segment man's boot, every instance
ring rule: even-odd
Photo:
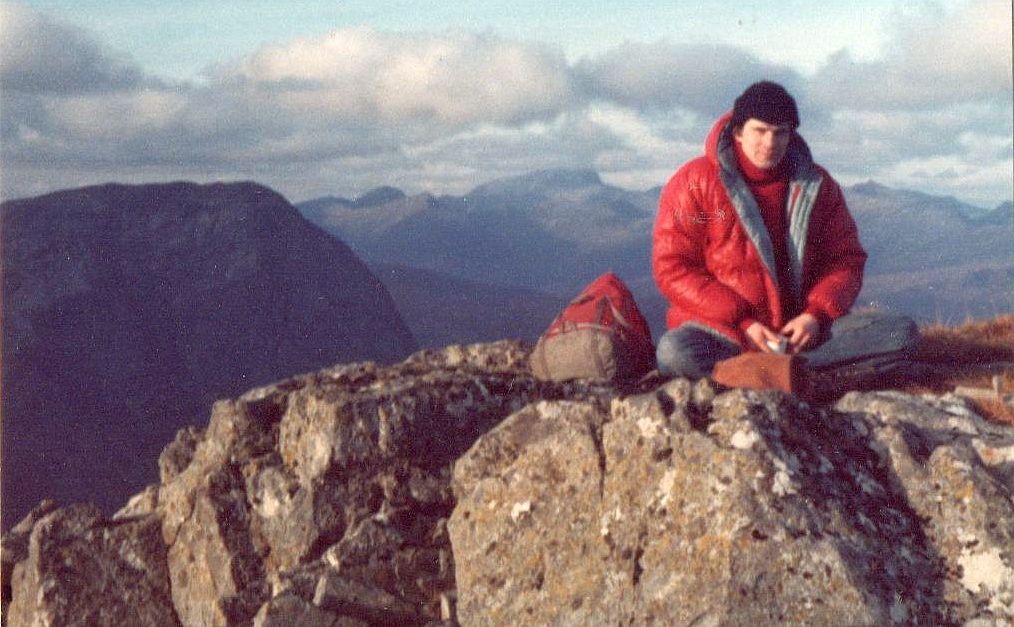
[[[806,400],[818,403],[828,403],[836,400],[849,391],[861,391],[890,388],[898,384],[903,377],[919,379],[911,362],[895,355],[886,355],[856,363],[840,365],[830,368],[810,368],[809,379],[809,390]]]
[[[717,362],[714,367],[711,378],[718,383],[727,387],[758,389],[772,389],[787,392],[805,399],[810,391],[809,374],[805,364],[805,358],[795,355],[773,353],[747,352],[731,358]]]

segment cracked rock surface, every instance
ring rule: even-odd
[[[480,439],[455,465],[453,485],[458,504],[448,524],[455,555],[459,618],[464,625],[548,624],[567,625],[663,624],[696,625],[849,624],[1010,624],[1014,617],[1014,429],[988,424],[956,398],[920,398],[891,392],[846,395],[834,408],[813,408],[783,394],[737,390],[717,394],[707,384],[675,380],[651,393],[613,399],[608,410],[589,402],[550,401],[529,406]]]
[[[369,362],[342,365],[283,381],[215,404],[206,429],[183,429],[159,457],[161,483],[138,493],[108,522],[89,508],[87,521],[78,510],[44,503],[4,538],[4,616],[11,602],[11,624],[96,624],[89,616],[128,616],[124,624],[208,626],[223,625],[417,625],[453,621],[454,563],[445,523],[455,503],[450,488],[450,466],[476,439],[507,416],[542,398],[592,399],[613,394],[608,388],[580,383],[545,383],[532,379],[525,364],[528,348],[508,341],[419,352],[401,364],[385,368]],[[130,619],[130,614],[103,614],[104,607],[119,608],[107,598],[131,583],[139,584],[128,598],[144,619]],[[149,567],[145,577],[119,566],[126,549]],[[81,588],[88,578],[79,568],[92,568],[102,575]],[[76,562],[71,572],[62,564],[67,558]]]
[[[215,404],[207,427],[181,431],[158,458],[161,480],[135,496],[108,521],[92,506],[43,503],[3,538],[3,618],[9,625],[381,625],[850,624],[1004,625],[1014,622],[1014,429],[987,424],[957,397],[917,397],[888,392],[846,395],[833,407],[811,407],[783,394],[717,390],[709,381],[651,381],[623,390],[580,382],[546,383],[533,379],[525,364],[528,348],[514,341],[424,351],[393,367],[349,363],[287,380]]]

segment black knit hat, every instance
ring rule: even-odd
[[[789,125],[794,129],[799,126],[799,118],[796,103],[790,94],[779,84],[769,81],[762,81],[753,84],[744,91],[735,101],[731,122],[734,128],[740,128],[748,119],[755,118],[772,125]]]

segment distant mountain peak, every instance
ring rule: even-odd
[[[536,183],[561,187],[574,187],[602,185],[603,183],[598,172],[592,169],[573,169],[559,168],[536,171],[528,175],[518,178]]]
[[[591,169],[569,169],[559,168],[535,171],[516,176],[497,179],[486,183],[474,189],[470,195],[475,196],[491,196],[504,194],[531,193],[542,193],[593,186],[601,186],[603,183],[598,173]]]
[[[394,187],[388,186],[383,186],[372,189],[356,199],[353,204],[356,207],[370,207],[404,199],[406,196],[404,192]]]
[[[870,179],[864,182],[855,185],[851,187],[855,192],[867,194],[874,194],[889,191],[889,188]]]

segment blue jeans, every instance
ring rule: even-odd
[[[832,370],[843,365],[870,364],[884,364],[905,359],[910,356],[918,341],[918,328],[909,317],[879,312],[863,312],[844,316],[836,320],[823,334],[816,346],[800,353],[812,370]],[[692,324],[686,324],[667,332],[659,341],[656,353],[659,371],[663,374],[697,379],[709,375],[717,362],[741,354],[742,348],[720,334]]]

